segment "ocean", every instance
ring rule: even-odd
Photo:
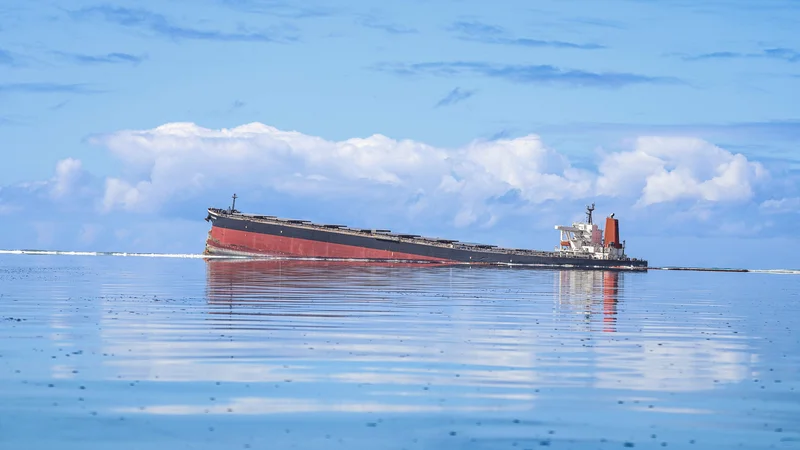
[[[800,278],[794,273],[627,272],[269,260],[205,259],[197,255],[6,254],[0,254],[0,449],[397,449],[671,448],[688,449],[800,449]]]

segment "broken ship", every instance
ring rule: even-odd
[[[320,224],[305,220],[244,213],[235,209],[237,197],[234,193],[232,206],[226,209],[209,208],[206,220],[212,223],[205,246],[205,253],[211,255],[262,257],[283,257],[340,260],[355,260],[389,262],[485,264],[620,269],[647,269],[647,260],[627,257],[625,250],[625,241],[620,239],[619,222],[612,214],[605,218],[605,228],[601,229],[593,220],[594,203],[586,208],[586,222],[577,222],[569,226],[554,226],[560,233],[559,243],[553,251],[546,251],[500,247],[495,245],[461,242],[450,239],[425,237],[413,234],[394,233],[387,229],[366,229],[334,224]]]

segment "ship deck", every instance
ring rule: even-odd
[[[333,233],[354,236],[369,237],[375,239],[443,248],[498,255],[521,256],[535,256],[547,258],[560,258],[579,259],[593,261],[608,261],[569,252],[547,251],[528,249],[509,248],[488,244],[462,242],[457,240],[422,236],[413,234],[395,233],[386,229],[375,229],[357,228],[336,224],[322,224],[300,219],[282,218],[274,216],[251,214],[236,212],[232,213],[226,209],[208,208],[209,213],[230,219],[276,225],[300,229],[322,231],[326,233]],[[634,258],[621,258],[612,260],[622,265],[628,264],[646,265],[646,261]]]

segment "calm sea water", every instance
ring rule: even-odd
[[[676,272],[629,273],[462,267],[385,266],[294,261],[240,261],[163,258],[0,255],[0,449],[29,449],[392,449],[675,448],[707,449],[800,447],[800,277],[794,275]]]

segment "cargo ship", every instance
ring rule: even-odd
[[[495,245],[463,242],[456,240],[393,232],[388,229],[365,229],[336,224],[320,224],[305,220],[244,213],[236,209],[236,197],[234,193],[232,205],[228,209],[209,208],[206,220],[212,224],[205,246],[205,253],[211,255],[262,257],[281,257],[388,262],[513,265],[647,270],[647,261],[628,257],[625,252],[625,241],[620,239],[619,222],[612,214],[605,218],[605,229],[601,229],[593,220],[594,203],[586,208],[586,222],[577,222],[569,226],[554,226],[561,233],[558,245],[551,251],[499,247]]]

